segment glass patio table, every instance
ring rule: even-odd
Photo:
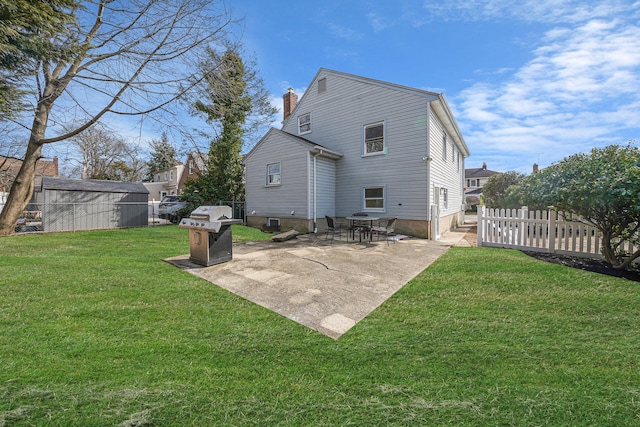
[[[350,227],[351,231],[352,239],[355,240],[355,232],[356,226],[359,230],[359,242],[362,242],[362,234],[371,228],[373,222],[381,219],[381,218],[369,216],[350,216],[345,218],[350,221]],[[369,232],[369,237],[370,243],[372,240],[372,234],[373,233]],[[367,229],[366,223],[369,223]]]

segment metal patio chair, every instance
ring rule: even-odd
[[[384,225],[375,226],[371,227],[371,233],[377,234],[379,240],[381,235],[386,235],[387,246],[389,243],[389,238],[392,238],[395,244],[396,239],[395,238],[396,235],[394,231],[395,229],[395,225],[397,218],[391,218],[386,220],[386,224]]]
[[[342,231],[347,231],[340,222],[335,221],[331,216],[325,216],[327,224],[327,228],[325,241],[329,238],[329,233],[331,233],[331,242],[333,242],[334,237],[337,233],[340,239]]]

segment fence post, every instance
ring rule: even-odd
[[[527,230],[526,225],[529,225],[523,220],[528,219],[528,207],[526,206],[522,206],[521,208],[521,212],[520,219],[522,220],[520,224],[520,229],[518,245],[525,245],[526,241],[526,238],[528,234]]]
[[[557,213],[552,207],[548,207],[548,253],[556,253],[557,225]]]
[[[486,228],[483,223],[484,219],[484,214],[485,206],[481,205],[477,205],[477,230],[478,246],[482,246],[483,241],[485,241],[485,230]]]

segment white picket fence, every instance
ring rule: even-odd
[[[478,246],[486,246],[517,249],[522,250],[564,254],[581,257],[602,258],[601,251],[601,235],[596,228],[581,223],[568,221],[563,218],[555,210],[539,211],[531,211],[526,207],[519,209],[489,209],[483,206],[478,206],[478,229],[477,234]],[[624,242],[622,248],[629,253],[639,249],[628,242]]]

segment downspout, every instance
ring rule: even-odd
[[[307,172],[306,176],[307,182],[307,190],[306,194],[307,194],[306,200],[307,210],[307,214],[306,219],[313,219],[311,218],[310,218],[313,207],[313,205],[312,201],[309,197],[310,193],[312,192],[311,181],[312,177],[310,173]],[[311,157],[311,152],[308,152],[307,161],[307,169],[312,166],[310,155]]]
[[[317,228],[317,157],[322,153],[322,149],[318,153],[314,154],[313,159],[313,218],[314,234],[317,234],[318,229]]]
[[[430,199],[431,187],[431,182],[430,178],[431,174],[431,157],[430,153],[431,149],[430,132],[430,102],[427,102],[426,141],[426,176],[426,213],[427,221],[432,221],[431,212],[431,203]],[[430,234],[432,227],[430,224],[427,235],[431,238]]]

